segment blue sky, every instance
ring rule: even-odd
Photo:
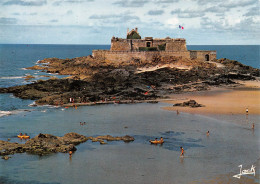
[[[224,45],[243,44],[247,45],[254,44],[260,44],[260,18],[259,9],[260,5],[259,0],[0,0],[0,43],[49,44],[110,44],[110,40],[112,36],[125,38],[127,28],[131,29],[137,27],[142,37],[164,38],[168,36],[174,38],[180,37],[186,39],[188,45]],[[179,24],[183,26],[183,31],[178,28]]]

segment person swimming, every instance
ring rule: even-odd
[[[160,140],[163,144],[164,141],[163,136],[162,138],[161,136]]]

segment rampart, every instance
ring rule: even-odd
[[[156,57],[171,57],[169,56],[196,59],[203,61],[210,61],[216,58],[216,51],[120,51],[100,50],[93,50],[92,55],[93,57],[103,61],[106,62],[129,62],[134,60],[139,61],[143,63],[146,62],[151,61]]]
[[[157,50],[170,51],[187,51],[186,44],[186,40],[182,38],[175,38],[177,39],[167,38],[161,39],[149,37],[145,37],[145,39],[125,39],[112,37],[111,42],[111,51],[139,51],[141,47],[142,48],[146,47],[149,48],[156,48]]]

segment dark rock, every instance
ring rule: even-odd
[[[43,155],[51,153],[61,152],[65,153],[71,151],[75,151],[77,150],[75,146],[76,145],[80,143],[84,142],[88,140],[85,136],[75,133],[69,133],[62,137],[59,137],[48,134],[41,134],[40,132],[40,134],[31,139],[30,139],[24,144],[12,143],[5,141],[0,141],[0,155],[3,155],[1,156],[17,153],[21,153],[26,152],[34,154]]]
[[[173,106],[190,107],[194,108],[199,107],[203,107],[203,105],[199,104],[194,100],[191,100],[181,103],[174,104]]]
[[[134,137],[132,137],[128,135],[120,137],[114,137],[110,135],[104,135],[106,136],[91,137],[87,137],[93,141],[91,142],[100,142],[100,144],[106,144],[106,142],[104,142],[104,140],[109,141],[119,141],[130,142],[135,140]]]
[[[10,157],[6,155],[7,156],[2,156],[2,159],[7,160],[10,158],[12,157]]]

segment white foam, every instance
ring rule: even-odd
[[[60,106],[52,105],[42,105],[40,106],[51,108],[60,108]]]
[[[28,106],[32,107],[37,106],[35,102],[34,100],[34,102],[28,105]]]
[[[0,79],[16,79],[23,78],[23,76],[11,76],[13,77],[9,76],[11,77],[0,77]]]
[[[28,70],[29,69],[23,68],[20,69],[24,70]]]
[[[0,117],[5,116],[11,115],[13,113],[10,111],[0,111]]]
[[[17,109],[19,110],[7,111],[0,111],[0,117],[5,116],[16,114],[24,112],[30,112],[35,110],[33,109]]]

